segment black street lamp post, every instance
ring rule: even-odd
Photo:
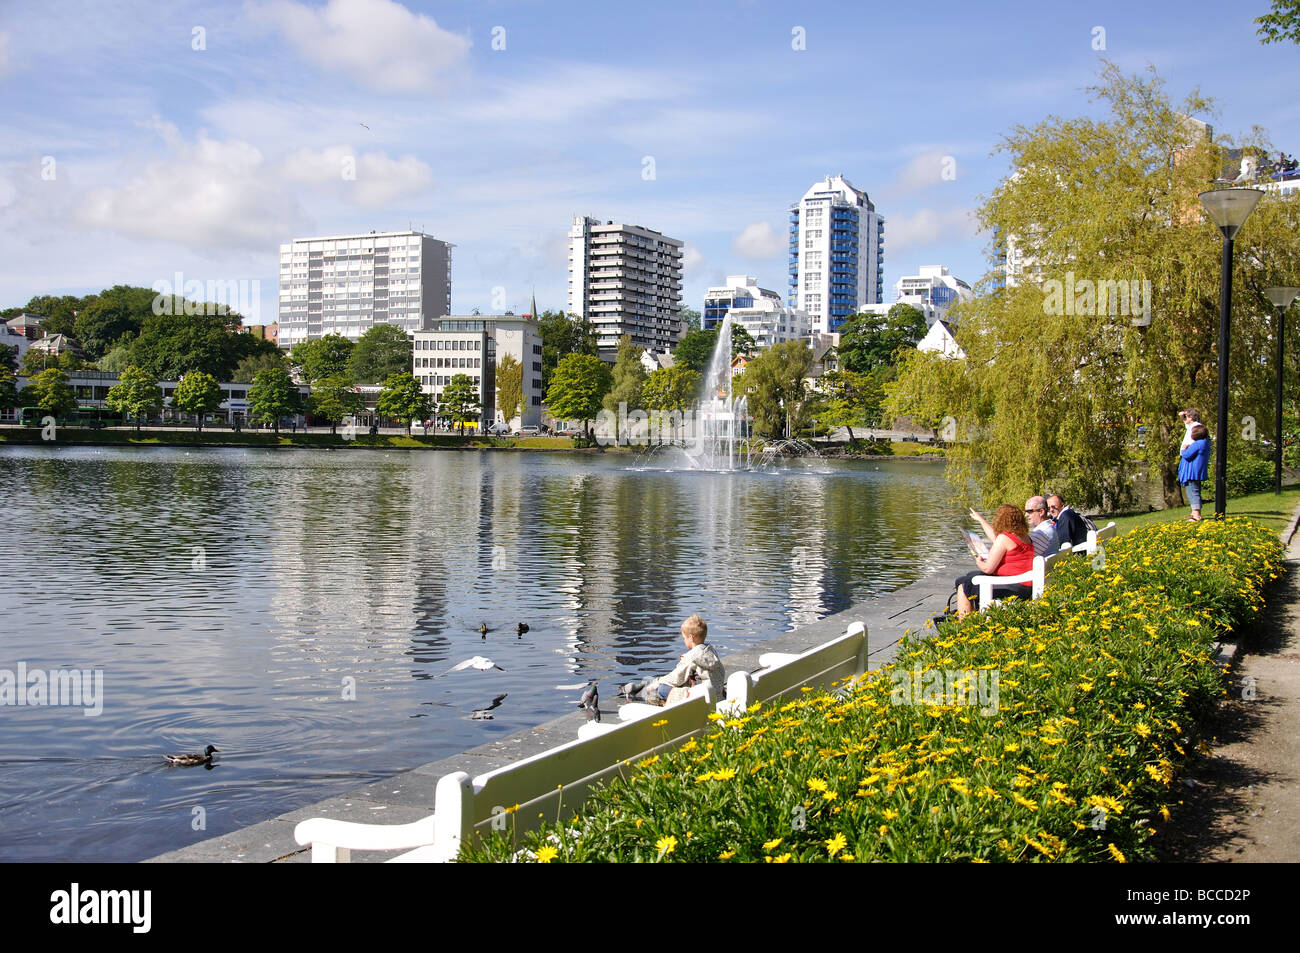
[[[1226,481],[1228,410],[1230,318],[1233,243],[1235,236],[1253,210],[1263,193],[1259,190],[1247,188],[1227,188],[1202,192],[1199,197],[1209,217],[1219,229],[1223,238],[1221,265],[1221,277],[1218,399],[1215,448],[1215,519],[1224,517],[1226,501]]]
[[[1277,312],[1276,337],[1276,367],[1274,451],[1275,475],[1275,494],[1281,494],[1282,480],[1283,440],[1282,429],[1283,401],[1283,367],[1285,311],[1300,292],[1300,288],[1286,286],[1266,288],[1265,293]]]

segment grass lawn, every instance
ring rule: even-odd
[[[1295,509],[1300,500],[1300,486],[1285,487],[1280,495],[1276,495],[1271,491],[1228,499],[1226,510],[1228,515],[1247,516],[1280,533],[1288,526]],[[1190,507],[1183,506],[1164,510],[1125,516],[1113,517],[1119,533],[1124,533],[1137,527],[1155,523],[1186,519],[1190,513]],[[1201,512],[1204,518],[1211,518],[1214,511],[1212,502],[1206,501]],[[1103,527],[1111,518],[1095,520]]]

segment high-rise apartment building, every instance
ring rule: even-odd
[[[594,328],[601,357],[613,361],[621,335],[630,335],[632,343],[649,351],[669,351],[680,338],[681,268],[683,243],[651,229],[576,216],[570,232],[568,311],[586,318]]]
[[[948,310],[955,302],[969,300],[973,297],[973,291],[968,283],[952,275],[946,266],[920,266],[917,275],[901,277],[895,286],[897,301],[919,307],[930,304],[938,314],[935,320],[946,318]]]
[[[433,395],[440,405],[443,391],[455,375],[464,374],[471,378],[481,400],[480,426],[503,422],[515,427],[541,424],[542,339],[536,322],[530,317],[508,314],[498,316],[468,315],[446,315],[432,322],[430,329],[414,333],[412,373],[420,383],[423,392]],[[521,405],[510,419],[505,419],[496,402],[496,371],[501,360],[508,354],[521,364]]]
[[[813,185],[790,210],[789,281],[788,306],[813,315],[815,332],[833,333],[864,303],[880,303],[883,299],[883,263],[884,221],[865,192],[858,190],[841,175],[829,176]]]
[[[288,349],[297,343],[335,333],[356,340],[375,324],[391,324],[411,333],[429,328],[432,321],[451,311],[450,244],[419,232],[407,231],[295,239],[280,246],[279,311],[279,347]]]

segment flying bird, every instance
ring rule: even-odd
[[[485,671],[495,668],[502,671],[506,670],[496,664],[489,658],[479,656],[475,656],[458,663],[446,672],[442,673],[443,675],[469,668]]]
[[[360,123],[359,123],[362,127],[367,129],[369,131],[370,127],[363,122],[362,122]]]
[[[600,723],[601,717],[599,709],[598,690],[598,684],[593,681],[589,685],[581,697],[578,708],[586,711],[588,721],[594,720]]]
[[[203,753],[170,754],[164,756],[168,764],[180,766],[195,766],[210,763],[214,752],[218,754],[220,750],[209,744]]]
[[[504,693],[494,697],[490,705],[485,708],[472,711],[471,717],[475,720],[491,720],[495,717],[488,713],[500,706],[503,700],[508,697],[508,693]]]

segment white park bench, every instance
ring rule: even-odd
[[[349,862],[351,850],[379,851],[405,849],[411,851],[392,860],[399,862],[448,862],[455,858],[461,845],[474,831],[486,832],[494,826],[520,834],[533,829],[544,819],[561,820],[582,804],[590,787],[625,769],[627,763],[676,746],[710,724],[707,717],[714,705],[707,690],[672,707],[657,709],[658,718],[641,718],[613,726],[613,730],[569,742],[474,777],[462,771],[443,776],[436,785],[434,815],[408,825],[377,825],[314,817],[297,825],[294,833],[298,844],[312,844],[312,862]]]
[[[997,604],[1001,600],[993,600],[992,591],[995,586],[1001,587],[1031,582],[1031,599],[1038,599],[1044,591],[1047,578],[1058,561],[1071,552],[1070,544],[1063,544],[1059,552],[1052,553],[1047,556],[1035,556],[1031,571],[1013,576],[998,576],[982,575],[974,577],[972,583],[979,588],[979,608],[983,610]]]
[[[861,621],[850,623],[846,633],[803,653],[765,653],[759,657],[760,668],[753,672],[735,672],[727,680],[727,700],[718,705],[718,712],[730,715],[739,714],[755,702],[767,702],[794,694],[804,686],[827,688],[833,683],[862,675],[865,670],[867,650],[867,630]]]
[[[1100,546],[1107,540],[1114,537],[1117,533],[1117,524],[1112,521],[1102,528],[1088,531],[1086,542],[1082,551],[1091,556],[1095,554]]]

